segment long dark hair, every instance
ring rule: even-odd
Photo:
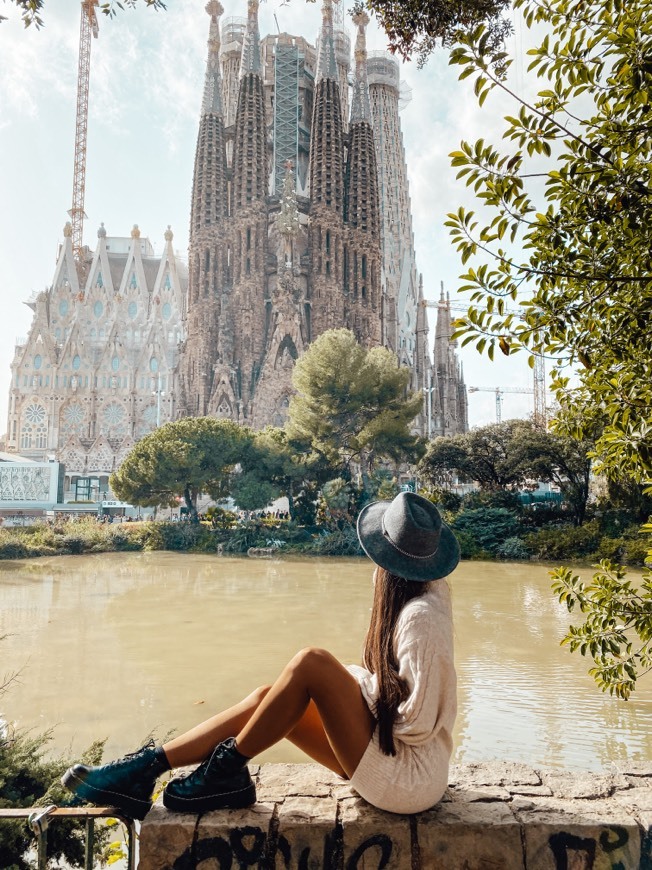
[[[408,601],[425,593],[428,583],[410,581],[393,574],[379,566],[376,570],[374,596],[370,623],[365,642],[363,657],[364,666],[377,675],[379,694],[374,712],[378,725],[379,744],[383,754],[396,755],[393,734],[393,728],[399,705],[407,697],[408,688],[404,680],[399,677],[398,666],[394,652],[393,635],[399,614]]]

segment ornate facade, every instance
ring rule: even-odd
[[[287,417],[294,363],[316,337],[330,328],[349,327],[365,346],[385,345],[411,373],[411,389],[424,391],[424,412],[414,425],[424,434],[454,434],[467,428],[466,392],[450,331],[450,311],[441,299],[432,362],[422,280],[416,269],[406,165],[399,118],[401,87],[398,62],[384,52],[367,57],[364,12],[355,17],[356,36],[351,71],[351,43],[334,0],[324,0],[318,47],[287,33],[259,38],[257,0],[249,0],[247,20],[230,18],[220,27],[221,5],[213,0],[205,7],[210,17],[206,73],[195,159],[187,268],[174,254],[169,227],[160,258],[135,226],[130,238],[110,238],[101,227],[95,252],[86,249],[83,263],[74,261],[70,227],[66,225],[51,287],[27,302],[35,313],[28,338],[17,343],[13,365],[6,449],[36,460],[52,456],[66,465],[67,475],[110,475],[136,441],[159,424],[186,414],[225,417],[259,428],[267,424],[281,425]]]
[[[66,224],[51,286],[26,303],[35,311],[28,338],[17,342],[12,368],[6,448],[32,459],[55,458],[66,465],[67,474],[107,476],[114,470],[136,441],[159,424],[176,417],[178,349],[182,336],[182,306],[187,286],[186,268],[174,255],[171,229],[166,230],[163,256],[155,257],[151,244],[134,226],[130,238],[108,237],[103,225],[99,230],[96,252],[88,252],[82,268],[73,258],[71,226]]]
[[[211,414],[257,427],[285,422],[291,393],[293,363],[316,337],[330,328],[348,327],[365,346],[383,345],[395,352],[399,363],[412,371],[411,386],[435,402],[437,394],[426,386],[442,378],[430,361],[422,282],[416,268],[405,157],[399,119],[401,87],[398,63],[384,52],[368,58],[365,43],[366,13],[357,14],[351,96],[349,100],[350,41],[332,0],[323,0],[321,29],[315,50],[305,39],[284,33],[259,39],[257,0],[248,0],[248,20],[228,19],[220,29],[221,4],[213,0],[205,7],[210,16],[207,69],[194,172],[185,342],[181,353],[180,382],[183,410],[190,415]],[[425,435],[428,421],[436,416],[450,435],[466,426],[465,392],[463,382],[453,390],[464,406],[452,407],[450,400],[426,410],[416,424]]]

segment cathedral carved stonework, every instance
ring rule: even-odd
[[[35,311],[28,338],[16,345],[12,369],[7,440],[8,450],[39,461],[51,456],[65,464],[68,475],[107,475],[116,469],[136,441],[160,424],[177,416],[177,390],[178,347],[182,337],[182,307],[187,285],[186,265],[179,262],[172,246],[173,233],[167,228],[163,256],[155,256],[150,244],[135,225],[130,238],[108,237],[103,225],[99,230],[96,252],[88,251],[83,265],[75,262],[69,225],[65,227],[52,285],[27,303]]]
[[[315,338],[328,329],[348,327],[363,346],[385,345],[396,353],[398,363],[411,369],[411,389],[424,391],[425,401],[434,401],[436,392],[425,387],[438,377],[431,364],[422,283],[416,270],[406,168],[399,119],[400,82],[397,62],[388,55],[367,57],[365,32],[369,16],[357,13],[352,96],[349,101],[350,40],[334,12],[333,0],[323,0],[321,29],[316,50],[302,38],[284,33],[259,39],[257,0],[249,0],[246,20],[229,19],[220,30],[221,5],[213,1],[206,6],[210,19],[205,87],[195,159],[184,342],[180,362],[181,414],[222,416],[255,427],[284,424],[291,399],[293,364]],[[425,409],[415,425],[425,435],[434,413],[449,420],[448,433],[465,426],[466,409],[450,406],[449,393],[465,404],[465,390],[462,382],[437,400],[437,408]]]
[[[257,0],[246,2],[247,19],[229,18],[220,28],[221,3],[210,0],[207,62],[195,158],[187,266],[173,250],[171,229],[166,230],[163,254],[158,257],[135,225],[129,238],[109,236],[101,226],[95,251],[85,248],[81,262],[74,259],[70,224],[65,227],[51,286],[28,302],[34,313],[28,337],[17,342],[13,363],[6,449],[39,461],[52,456],[65,464],[67,475],[109,475],[139,439],[165,422],[187,415],[222,417],[255,427],[281,426],[287,418],[295,363],[317,336],[329,329],[347,327],[365,347],[387,346],[410,372],[410,389],[424,392],[424,409],[413,425],[420,434],[451,435],[467,429],[466,390],[451,333],[450,309],[441,299],[432,362],[422,278],[416,268],[406,162],[398,111],[404,98],[397,60],[385,53],[367,53],[365,31],[369,19],[363,11],[354,16],[356,35],[351,72],[351,43],[333,0],[323,0],[321,28],[316,49],[305,38],[283,33],[259,38]]]

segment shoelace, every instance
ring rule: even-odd
[[[118,767],[122,765],[130,759],[132,759],[149,749],[155,749],[155,744],[153,739],[150,739],[144,746],[132,753],[128,753],[124,756],[106,764],[106,767]]]

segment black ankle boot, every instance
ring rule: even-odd
[[[246,764],[249,759],[237,751],[234,738],[230,738],[217,746],[211,755],[188,776],[174,779],[167,784],[163,796],[163,804],[170,810],[192,813],[201,812],[224,808],[245,808],[256,802],[256,788]]]
[[[62,784],[76,795],[86,801],[118,808],[127,816],[142,820],[151,807],[151,797],[156,780],[163,772],[170,769],[163,750],[150,741],[138,751],[115,761],[99,766],[93,767],[77,764],[70,768],[61,779]]]

